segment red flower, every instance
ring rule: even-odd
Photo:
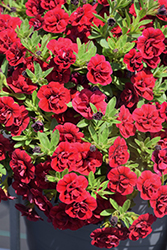
[[[33,208],[29,207],[24,206],[26,205],[20,204],[16,204],[15,207],[17,209],[22,213],[22,216],[26,216],[27,219],[31,221],[37,221],[40,220],[38,219],[43,220],[36,212]]]
[[[70,68],[66,69],[61,69],[63,70],[59,71],[60,70],[58,65],[56,65],[53,58],[52,58],[50,62],[47,66],[46,70],[52,67],[53,67],[53,70],[51,72],[46,78],[48,81],[49,82],[53,81],[61,83],[66,83],[70,80],[70,76],[71,72],[70,73]]]
[[[45,10],[41,7],[41,0],[28,0],[25,4],[26,10],[26,14],[29,16],[33,16],[42,15]]]
[[[161,186],[161,181],[160,177],[156,174],[155,174],[148,170],[146,170],[142,172],[137,181],[137,189],[141,192],[140,195],[143,200],[150,200],[150,199],[155,192],[156,194],[157,189]]]
[[[0,32],[0,52],[1,54],[5,54],[9,48],[10,48],[13,43],[20,40],[21,39],[17,38],[17,36],[16,32],[12,29],[7,28],[7,29],[4,30]]]
[[[159,218],[161,218],[166,215],[167,215],[167,186],[161,186],[157,191],[157,192],[153,194],[150,200],[150,204],[154,211],[155,216]]]
[[[19,110],[20,108],[18,104],[14,103],[14,101],[12,97],[7,97],[3,96],[5,97],[0,97],[0,123],[5,124],[5,126],[10,126],[14,123],[14,119],[20,115],[20,110]]]
[[[145,70],[141,71],[131,77],[131,82],[133,83],[137,93],[144,98],[148,100],[152,100],[153,98],[153,87],[154,89],[156,79],[154,78],[152,73],[148,71],[143,71]]]
[[[117,119],[119,121],[121,121],[121,123],[115,125],[119,128],[121,135],[125,138],[127,138],[131,136],[135,135],[136,129],[134,124],[133,123],[134,121],[131,114],[127,108],[126,109],[124,105],[122,105],[120,109],[119,115]]]
[[[121,167],[111,169],[107,176],[109,180],[108,187],[109,188],[111,192],[118,192],[122,194],[123,195],[127,195],[132,193],[133,191],[134,186],[136,185],[137,177],[135,173],[131,171],[128,167],[120,166]]]
[[[11,148],[10,143],[10,141],[1,134],[0,135],[0,161],[4,160],[6,157],[6,151],[10,151],[10,146]]]
[[[55,55],[54,60],[55,63],[58,67],[58,71],[62,71],[64,69],[68,69],[71,65],[72,64],[76,61],[76,56],[72,53],[74,52],[78,53],[78,47],[76,43],[72,43],[72,41],[71,40],[67,38],[62,38],[62,37],[57,40],[52,40],[47,44],[47,48],[52,51],[53,54]]]
[[[10,62],[8,63],[12,66],[15,66],[21,63],[24,63],[25,61],[24,56],[25,58],[26,50],[19,41],[17,41],[13,43],[6,52],[6,59]]]
[[[28,117],[28,112],[24,106],[25,105],[23,105],[19,107],[20,109],[20,115],[19,113],[18,117],[15,117],[12,125],[10,126],[6,126],[6,129],[9,131],[11,131],[11,134],[12,136],[21,135],[22,131],[24,131],[27,127],[29,123],[30,119],[29,115]]]
[[[32,18],[29,20],[29,24],[31,28],[33,25],[34,29],[35,30],[40,30],[41,29],[43,25],[44,19],[45,18],[41,17],[41,15],[37,15],[37,16],[34,17],[36,18]]]
[[[132,107],[134,108],[135,107],[139,100],[138,94],[137,93],[134,87],[130,82],[126,82],[125,85],[125,89],[122,91],[118,100],[118,106],[120,106],[124,105],[128,108],[132,108]]]
[[[73,108],[84,117],[89,120],[93,118],[93,112],[90,106],[90,103],[94,104],[99,112],[100,109],[102,113],[105,114],[105,112],[107,104],[104,100],[106,96],[101,92],[102,91],[97,90],[93,92],[87,89],[83,89],[82,91],[77,93],[75,97],[72,101]]]
[[[162,128],[162,122],[165,121],[161,118],[160,117],[159,112],[154,105],[146,104],[144,104],[140,107],[142,108],[136,108],[133,112],[132,116],[135,121],[135,125],[138,130],[142,132],[159,132]]]
[[[68,142],[60,142],[59,146],[58,146],[53,154],[51,163],[51,167],[56,171],[61,172],[65,169],[68,168],[69,171],[72,171],[74,167],[77,160],[79,161],[77,152],[78,152],[76,148],[72,146],[72,144]]]
[[[106,58],[102,55],[95,54],[97,55],[93,57],[92,57],[87,66],[88,70],[87,77],[90,82],[96,84],[98,83],[104,86],[105,85],[107,85],[111,83],[112,79],[110,75],[111,75],[113,71],[112,70],[111,66],[109,62],[104,59]]]
[[[32,94],[32,93],[35,89],[36,91],[37,85],[33,84],[31,80],[27,78],[26,78],[21,74],[22,72],[23,71],[19,68],[18,68],[13,71],[12,76],[7,78],[7,83],[10,88],[16,93],[19,93]]]
[[[84,143],[73,143],[73,147],[76,148],[77,148],[78,153],[77,154],[76,163],[74,164],[73,171],[79,172],[81,174],[85,175],[89,175],[90,171],[93,171],[94,174],[96,170],[96,168],[101,166],[103,161],[103,156],[96,148],[92,150],[91,149],[91,144],[86,142]]]
[[[48,173],[49,175],[49,171],[52,170],[51,166],[51,162],[49,161],[45,161],[40,163],[35,166],[35,176],[36,174],[35,182],[36,186],[41,189],[55,189],[56,183],[48,182],[46,176]]]
[[[39,103],[39,107],[43,110],[47,112],[52,112],[56,114],[62,113],[66,111],[67,109],[67,107],[66,102],[67,104],[70,100],[71,99],[69,90],[64,87],[65,86],[57,82],[51,82],[47,85],[43,85],[39,90],[37,94],[37,97],[40,99]]]
[[[66,1],[64,0],[41,0],[41,7],[46,10],[50,10],[55,8],[55,7],[59,6],[62,7],[60,6],[66,3]]]
[[[143,69],[143,66],[141,53],[136,51],[136,49],[131,49],[124,57],[123,61],[126,65],[127,63],[127,69],[132,72],[139,71]]]
[[[88,193],[87,197],[83,200],[80,202],[75,202],[75,201],[72,203],[67,205],[65,209],[65,211],[69,216],[73,218],[77,218],[81,220],[86,220],[92,217],[92,212],[97,206],[96,200]]]
[[[154,162],[154,170],[157,174],[161,176],[164,171],[167,171],[167,148],[163,148],[165,149],[157,150],[156,150],[153,152],[151,160]]]
[[[19,180],[20,180],[20,182],[26,183],[26,184],[30,182],[32,178],[33,180],[34,178],[35,168],[33,164],[30,162],[32,161],[30,156],[23,150],[17,149],[15,149],[12,154],[12,159],[10,162],[10,166],[12,169],[14,173],[14,179]]]
[[[71,218],[65,211],[66,204],[62,203],[58,203],[60,204],[57,206],[52,207],[51,212],[50,210],[50,215],[52,219],[52,223],[55,229],[59,228],[59,229],[63,230],[68,229],[73,230],[77,230],[82,227],[85,223],[83,221],[76,218]]]
[[[150,59],[143,59],[144,62],[151,68],[156,68],[160,62],[160,60],[161,62],[160,57],[154,57]]]
[[[49,220],[50,218],[49,213],[52,207],[53,207],[51,203],[42,193],[42,191],[40,191],[34,188],[33,189],[32,187],[31,192],[33,196],[33,202],[40,210],[44,212],[47,217],[48,215]]]
[[[84,136],[84,134],[80,132],[79,133],[79,128],[74,124],[69,122],[65,122],[67,123],[64,123],[64,125],[58,125],[54,128],[53,133],[57,128],[59,131],[60,137],[59,142],[65,141],[70,142],[82,142],[81,138],[85,137]]]
[[[137,49],[141,52],[143,58],[146,59],[151,59],[155,57],[157,57],[162,53],[165,48],[165,46],[163,42],[165,38],[165,37],[161,30],[159,29],[154,29],[153,27],[149,27],[149,28],[143,30],[142,37],[141,35],[138,39],[137,45]]]
[[[91,25],[92,27],[92,22],[98,22],[99,25],[99,20],[96,20],[98,19],[94,17],[93,13],[96,13],[95,9],[96,7],[96,5],[92,6],[89,4],[84,4],[83,7],[78,7],[70,16],[70,22],[72,26],[77,26],[79,32],[81,32],[85,29],[90,29]]]
[[[126,141],[122,138],[119,136],[114,142],[114,143],[109,149],[109,163],[110,167],[114,168],[115,167],[121,166],[121,165],[126,163],[127,162],[129,158],[129,154],[127,150],[128,148],[126,144]]]
[[[104,6],[109,6],[109,4],[107,0],[98,0],[98,3]],[[112,1],[113,1],[114,0],[112,0]]]
[[[161,117],[164,119],[165,119],[166,123],[167,121],[167,102],[163,102],[160,107],[160,108],[159,112]]]
[[[76,202],[80,202],[84,200],[87,196],[88,192],[84,189],[87,187],[88,183],[87,179],[83,176],[78,176],[74,173],[69,173],[71,174],[66,174],[62,179],[58,181],[56,189],[60,193],[59,198],[61,201],[67,204],[73,203],[74,201]]]
[[[49,10],[44,16],[44,18],[43,29],[48,32],[55,33],[63,33],[61,32],[65,31],[69,21],[69,17],[68,13],[67,13],[62,9],[59,6],[53,9],[54,10]]]
[[[90,236],[92,239],[91,244],[97,246],[95,247],[104,248],[110,249],[109,248],[117,247],[119,245],[120,241],[119,234],[119,230],[116,228],[109,227],[107,228],[103,227],[105,228],[99,228],[93,231],[90,235]]]
[[[18,25],[20,27],[22,21],[21,20],[19,17],[11,17],[10,15],[6,14],[0,14],[0,31],[2,31],[6,29],[10,28],[14,30],[15,30]]]
[[[151,214],[147,213],[139,216],[137,220],[136,219],[130,227],[129,230],[130,231],[129,235],[129,239],[135,241],[139,239],[140,238],[146,238],[152,231],[152,230],[151,226],[156,219],[156,217]]]
[[[73,124],[77,124],[80,120],[81,116],[79,115],[78,114],[74,109],[70,108],[68,108],[64,113],[60,114],[55,114],[54,117],[58,122],[60,124],[64,124],[66,122],[72,122]]]

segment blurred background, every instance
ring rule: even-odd
[[[9,201],[1,201],[0,206],[0,250],[10,250],[10,225],[9,208]],[[20,250],[28,250],[27,242],[26,241],[26,231],[23,217],[20,214]]]

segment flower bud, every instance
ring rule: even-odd
[[[113,227],[115,227],[116,226],[118,221],[118,217],[117,216],[113,216],[110,218],[110,222]]]
[[[37,121],[33,124],[31,125],[33,126],[31,126],[34,130],[36,132],[41,131],[39,132],[43,132],[44,128],[44,126],[42,122],[41,121]]]
[[[102,113],[98,111],[97,113],[93,114],[93,119],[98,120],[102,120],[100,119],[104,116],[103,115]]]
[[[161,5],[159,9],[158,10],[158,15],[161,15],[166,16],[167,15],[167,11],[164,5]]]
[[[96,149],[95,145],[91,145],[90,147],[90,151],[93,152],[97,151],[96,150]]]
[[[107,21],[108,26],[109,26],[113,27],[115,24],[116,23],[114,19],[113,18],[109,18]]]

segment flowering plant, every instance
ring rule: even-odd
[[[12,199],[8,191],[8,186],[12,185],[17,195],[21,195],[27,204],[17,204],[16,208],[28,219],[34,221],[42,219],[35,210],[36,207],[43,211],[55,228],[76,230],[86,225],[102,223],[98,228],[91,233],[92,244],[101,248],[110,248],[118,246],[121,240],[129,239],[135,241],[141,238],[145,238],[152,230],[151,225],[157,218],[161,218],[167,214],[167,165],[167,104],[165,91],[167,90],[167,6],[166,0],[119,0],[115,1],[109,0],[86,1],[74,0],[21,0],[5,0],[1,3],[0,26],[0,62],[1,66],[0,79],[0,167],[1,179],[0,200]],[[152,208],[153,214],[137,214],[133,212],[134,198],[139,191],[142,200],[147,200]]]

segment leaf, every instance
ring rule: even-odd
[[[99,144],[102,145],[106,145],[108,140],[109,132],[109,130],[107,126],[106,126],[104,130],[102,131],[103,132],[98,134],[99,138]]]
[[[50,142],[46,134],[44,133],[42,133],[38,131],[38,136],[41,146],[41,150],[42,148],[47,150],[47,152],[50,148]]]
[[[59,135],[59,130],[57,129],[52,133],[51,134],[51,140],[50,149],[51,151],[54,150],[59,142],[60,134]]]
[[[100,186],[102,189],[99,190],[102,191],[106,189],[109,182],[108,180],[103,182],[102,182]]]
[[[111,198],[108,200],[110,200],[110,204],[117,210],[119,209],[119,206],[116,201]]]
[[[6,171],[5,167],[1,164],[0,165],[0,173],[4,175],[6,175]]]
[[[121,218],[127,228],[129,228],[130,225],[129,224],[128,220],[125,218]]]
[[[154,146],[158,143],[161,138],[162,137],[159,136],[155,137],[151,140],[146,143],[145,146],[147,147]]]
[[[84,119],[82,120],[79,122],[78,121],[77,127],[81,128],[86,127],[89,125],[89,120]]]
[[[110,117],[110,114],[113,110],[116,104],[116,97],[114,97],[108,102],[105,114],[105,116]]]
[[[88,128],[89,131],[91,136],[95,143],[96,142],[97,144],[97,134],[92,124],[90,124]]]
[[[100,38],[100,44],[103,48],[107,48],[108,49],[109,48],[108,41],[107,43],[106,39],[102,38],[101,40]]]
[[[14,136],[13,135],[12,140],[19,141],[24,141],[28,138],[25,136],[19,135],[21,136]]]
[[[113,213],[113,209],[105,209],[107,210],[103,210],[100,214],[102,216],[109,216]]]
[[[8,60],[5,58],[7,57],[5,57],[2,63],[1,68],[2,71],[5,76],[6,77],[7,77],[8,69]]]
[[[88,176],[88,181],[90,186],[93,187],[94,187],[94,186],[95,177],[93,171],[91,171]]]
[[[58,180],[56,176],[54,176],[46,175],[47,180],[50,182],[57,182]]]
[[[130,208],[131,202],[129,199],[125,201],[122,207],[123,208],[123,212],[125,212]]]
[[[95,105],[91,103],[89,103],[90,106],[94,114],[97,113],[98,110],[97,109]]]
[[[69,173],[68,167],[67,169],[66,167],[63,171],[62,173],[61,171],[62,178],[67,174]]]

